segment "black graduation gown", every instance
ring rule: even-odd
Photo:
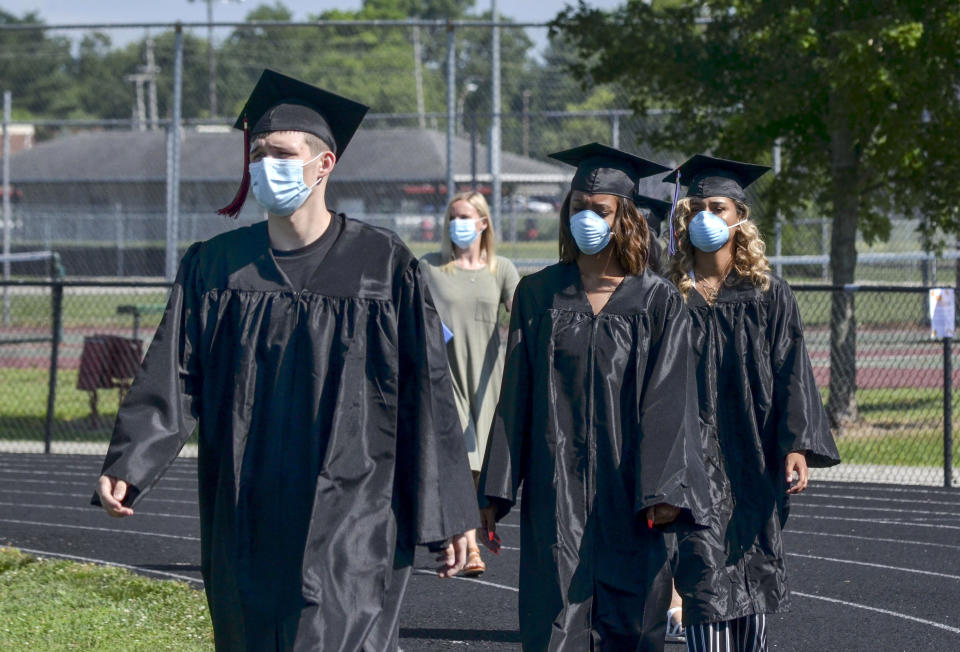
[[[218,650],[395,650],[398,612],[416,545],[439,541],[478,525],[477,503],[452,390],[440,321],[414,257],[394,234],[346,218],[341,234],[304,290],[294,291],[272,257],[265,221],[192,246],[184,256],[163,320],[137,377],[120,410],[103,471],[131,483],[131,505],[156,483],[197,425],[202,568]]]
[[[522,484],[519,616],[523,648],[529,650],[662,650],[671,580],[663,531],[648,529],[642,511],[655,504],[666,503],[683,508],[680,524],[704,523],[710,498],[703,463],[687,314],[681,296],[668,282],[648,270],[641,276],[626,276],[601,312],[594,315],[583,288],[577,265],[559,263],[521,280],[515,295],[504,381],[479,483],[480,502],[496,504],[501,519],[515,503]]]
[[[704,424],[714,503],[710,528],[679,537],[679,565],[675,581],[683,599],[685,623],[717,622],[752,614],[784,612],[789,606],[781,530],[786,521],[789,507],[784,463],[787,453],[805,450],[809,467],[824,467],[839,463],[839,456],[814,379],[812,367],[803,338],[803,328],[796,300],[787,283],[772,275],[770,288],[763,293],[748,281],[731,280],[731,286],[724,286],[712,307],[693,289],[686,300],[692,320],[692,338],[696,359],[701,420]]]

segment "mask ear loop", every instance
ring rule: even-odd
[[[669,217],[668,254],[673,257],[677,252],[675,226],[675,211],[679,196],[680,180],[681,175],[678,169],[676,175],[675,189]]]
[[[302,168],[316,160],[322,156],[326,152],[322,152],[309,160],[304,162],[302,165]],[[324,176],[318,176],[317,182],[308,187],[311,189],[315,187],[323,180]]]

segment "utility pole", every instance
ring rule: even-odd
[[[188,0],[192,3],[201,1],[206,3],[207,7],[208,47],[208,91],[209,111],[211,119],[217,115],[216,74],[216,66],[213,22],[214,24],[213,8],[214,0]],[[221,2],[243,2],[243,0],[221,0]]]
[[[145,44],[145,55],[146,63],[138,67],[137,73],[126,76],[126,80],[135,83],[136,93],[136,99],[133,111],[133,129],[141,131],[147,130],[147,124],[146,107],[144,99],[144,84],[147,85],[148,98],[149,102],[150,120],[149,126],[151,130],[156,129],[158,125],[158,114],[156,84],[156,78],[161,69],[155,64],[154,51],[154,41],[148,34]]]

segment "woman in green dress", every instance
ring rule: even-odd
[[[495,238],[488,205],[483,196],[476,192],[462,192],[454,196],[446,209],[440,252],[429,253],[421,259],[421,265],[442,321],[452,333],[447,348],[456,401],[466,441],[470,465],[476,479],[482,466],[487,439],[500,392],[504,355],[498,323],[500,305],[510,310],[514,291],[520,276],[511,261],[495,255]],[[469,558],[462,575],[475,576],[484,572],[485,566],[476,543],[475,532],[468,534]]]

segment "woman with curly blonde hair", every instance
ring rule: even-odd
[[[550,155],[578,168],[560,215],[560,262],[523,278],[516,291],[503,384],[478,490],[486,539],[496,543],[496,522],[512,510],[522,485],[519,619],[524,651],[663,650],[671,576],[663,528],[691,528],[707,519],[707,477],[703,466],[687,312],[675,287],[647,267],[648,231],[633,199],[638,179],[668,170],[663,166],[596,143]]]
[[[787,610],[788,600],[781,529],[787,520],[789,496],[805,490],[809,467],[839,464],[839,456],[828,425],[805,345],[797,302],[788,285],[770,272],[763,242],[746,203],[744,189],[770,168],[697,155],[664,180],[688,184],[688,195],[678,203],[669,228],[669,278],[684,297],[692,321],[691,336],[696,363],[701,419],[714,501],[709,528],[679,538],[679,561],[674,580],[682,599],[688,651],[766,651],[765,615]]]

